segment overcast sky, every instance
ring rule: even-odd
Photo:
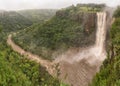
[[[110,6],[118,6],[116,5],[120,4],[120,0],[0,0],[0,9],[7,10],[14,10],[29,9],[37,9],[35,8],[39,9],[43,9],[47,8],[52,9],[57,9],[66,7],[73,4],[82,3],[105,3]]]

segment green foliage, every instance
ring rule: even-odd
[[[100,5],[96,4],[78,4],[75,6],[73,5],[67,8],[64,9],[66,10],[67,9],[68,11],[75,12],[73,11],[82,12],[98,12],[104,9],[105,5],[103,4],[98,4]]]
[[[14,31],[15,32],[19,30],[22,30],[27,27],[30,26],[35,23],[42,22],[49,19],[50,18],[55,14],[56,10],[24,10],[23,12],[23,10],[19,12],[11,11],[1,11],[0,14],[0,36],[1,34],[4,35],[2,34],[6,35],[4,34],[12,32]],[[0,37],[0,42],[2,38],[2,37],[1,35]]]
[[[67,19],[63,19],[56,17],[55,17],[49,21],[46,22],[42,24],[33,26],[28,28],[25,30],[17,34],[14,38],[15,42],[25,49],[25,50],[29,50],[34,53],[40,55],[45,56],[43,57],[47,59],[51,59],[50,56],[51,58],[51,50],[54,51],[61,49],[65,49],[65,50],[70,47],[80,47],[88,46],[94,43],[94,33],[95,31],[92,32],[92,34],[85,34],[84,31],[83,27],[78,23],[74,21]],[[44,51],[46,51],[50,52],[50,55],[49,53],[45,54]]]
[[[114,17],[118,18],[116,17],[120,17],[120,6],[118,6],[116,12],[115,10]]]
[[[54,58],[52,58],[53,53],[58,51],[59,53],[59,50],[64,51],[71,47],[86,47],[90,45],[94,44],[95,36],[95,29],[96,25],[95,18],[96,18],[95,13],[87,13],[81,12],[79,13],[78,9],[73,7],[64,9],[57,12],[55,16],[51,19],[47,21],[42,23],[43,24],[36,24],[30,27],[29,27],[15,35],[13,39],[17,44],[26,50],[30,51],[31,52],[41,56],[45,58],[50,60]],[[89,30],[88,28],[89,26]],[[89,21],[86,21],[87,20]]]
[[[4,13],[0,13],[0,23],[4,29],[3,30],[4,32],[8,32],[15,31],[22,29],[28,26],[32,25],[32,22],[26,18],[15,12],[2,12]]]
[[[26,57],[20,55],[12,50],[6,43],[7,36],[8,32],[19,31],[17,30],[23,29],[23,28],[28,26],[31,25],[29,21],[29,20],[15,12],[7,12],[0,14],[0,86],[68,86],[64,84],[56,78],[51,76],[46,70],[45,68],[44,68],[39,64],[33,61],[28,60]],[[19,26],[21,27],[18,27]]]
[[[111,38],[110,42],[111,40],[111,45],[109,46],[110,48],[111,49],[107,52],[111,53],[112,51],[112,55],[110,56],[108,56],[108,57],[104,62],[102,66],[100,71],[93,80],[93,82],[91,86],[120,86],[120,14],[119,16],[120,11],[119,13],[120,8],[118,8],[115,13],[115,21],[112,26],[110,33]],[[112,47],[113,45],[113,48],[111,48]]]
[[[33,22],[37,23],[38,22],[42,22],[49,19],[54,16],[57,10],[53,9],[33,9],[29,10],[22,10],[17,12],[19,13],[25,17]]]
[[[0,86],[68,86],[66,85],[62,85],[62,83],[55,78],[48,74],[48,72],[46,72],[45,68],[41,67],[42,66],[34,62],[27,59],[25,58],[27,57],[21,56],[17,53],[12,50],[11,49],[11,48],[6,45],[4,39],[1,43],[0,41]]]
[[[3,28],[2,24],[1,26],[0,24],[0,34],[2,32]]]
[[[4,29],[2,30],[5,32],[10,32],[14,31],[21,30],[33,24],[34,23],[42,22],[49,19],[54,15],[55,15],[56,10],[48,10],[50,9],[46,10],[48,9],[44,10],[45,9],[41,10],[43,9],[39,10],[22,10],[17,12],[13,11],[8,11],[10,12],[5,11],[1,12],[0,15],[0,26],[1,24]]]

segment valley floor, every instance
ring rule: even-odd
[[[88,61],[84,59],[79,61],[80,62],[75,62],[71,64],[71,63],[64,61],[62,61],[58,62],[58,65],[59,69],[55,69],[55,66],[54,66],[56,62],[55,61],[51,62],[47,60],[45,60],[38,56],[26,51],[20,47],[16,44],[14,42],[12,39],[12,35],[10,34],[8,37],[7,41],[8,45],[10,45],[14,51],[18,52],[18,53],[27,57],[28,59],[36,61],[36,62],[41,64],[44,68],[45,67],[48,72],[52,75],[54,75],[59,74],[57,75],[58,77],[58,78],[66,83],[70,84],[70,86],[88,86],[88,85],[91,81],[93,77],[96,73],[98,70],[98,66],[92,65],[91,65],[87,62]]]

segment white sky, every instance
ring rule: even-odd
[[[37,9],[35,8],[42,9],[49,8],[53,9],[57,9],[66,7],[73,4],[82,3],[105,3],[110,6],[118,6],[116,5],[120,4],[120,0],[0,0],[0,9],[7,10],[14,10],[29,9]]]

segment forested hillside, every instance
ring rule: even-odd
[[[32,22],[28,19],[21,15],[16,12],[11,11],[13,12],[9,11],[11,12],[3,11],[1,12],[0,13],[0,24],[4,29],[3,30],[4,32],[8,32],[20,30],[29,26],[32,25]]]
[[[46,72],[45,68],[41,67],[41,65],[27,59],[25,58],[27,57],[21,56],[17,53],[12,50],[9,46],[8,47],[3,39],[1,43],[0,41],[0,86],[61,86],[59,85],[67,86],[63,84],[59,84],[62,82],[59,81],[55,78],[54,78]]]
[[[96,23],[96,13],[104,8],[104,4],[100,5],[91,4],[87,5],[83,4],[79,4],[76,6],[71,6],[67,8],[57,11],[55,16],[51,19],[41,24],[34,25],[28,28],[25,29],[27,30],[22,31],[14,37],[14,41],[19,45],[26,50],[44,57],[46,59],[53,59],[52,56],[55,51],[63,51],[69,48],[74,47],[86,47],[90,45],[93,45],[95,41]]]
[[[23,10],[15,12],[16,11],[2,11],[1,9],[0,14],[0,25],[4,28],[3,31],[6,32],[21,30],[35,23],[40,23],[44,21],[49,19],[55,15],[56,10],[48,10],[50,9],[46,10],[42,9],[41,10],[37,10],[33,9],[35,10]]]
[[[53,9],[28,9],[30,10],[26,10],[16,11],[19,13],[30,20],[35,23],[40,22],[42,22],[51,18],[54,16],[57,10]]]
[[[96,76],[93,80],[93,82],[91,86],[120,86],[120,7],[118,7],[118,8],[114,14],[114,16],[113,16],[115,19],[114,23],[113,23],[111,28],[110,31],[110,35],[109,46],[108,53],[108,57],[104,62],[99,73],[98,72]]]
[[[27,10],[15,12],[0,11],[0,86],[68,86],[59,81],[57,77],[54,77],[49,74],[44,67],[37,63],[29,60],[24,56],[19,55],[19,54],[11,49],[11,47],[6,44],[7,35],[13,32],[16,33],[13,37],[14,42],[20,46],[26,51],[30,51],[31,53],[39,55],[43,57],[44,59],[53,60],[54,54],[62,53],[67,50],[71,48],[83,48],[91,46],[89,45],[94,45],[96,36],[96,12],[102,11],[105,6],[104,4],[99,5],[93,4],[79,4],[75,6],[72,6],[59,10],[56,13],[56,10],[48,10],[46,9],[42,10],[36,9],[38,10]],[[114,22],[110,30],[110,36],[107,47],[107,54],[108,52],[107,58],[103,63],[103,64],[100,69],[100,72],[96,74],[90,86],[120,86],[120,7],[118,7],[114,14],[115,21]]]
[[[28,60],[26,57],[20,55],[12,50],[11,47],[6,44],[7,36],[7,34],[10,34],[10,32],[17,31],[26,27],[30,25],[31,25],[31,21],[30,23],[29,20],[15,12],[1,12],[0,15],[0,48],[0,86],[67,86],[57,79],[57,77],[53,77],[47,72],[45,68],[44,68],[39,64],[33,61]]]

